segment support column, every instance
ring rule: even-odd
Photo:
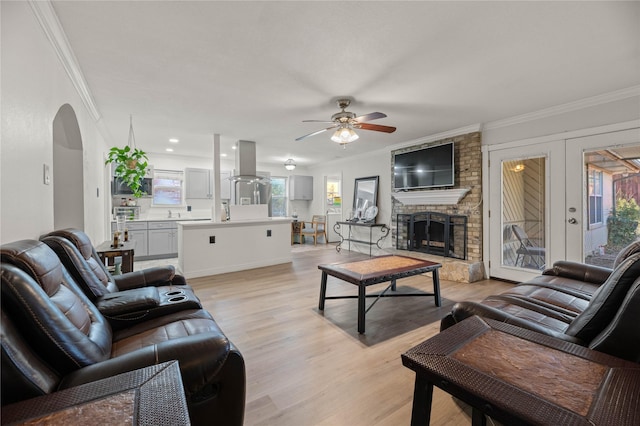
[[[213,184],[212,211],[212,222],[221,222],[222,207],[221,204],[221,178],[220,174],[221,170],[220,165],[220,134],[213,134],[213,155],[212,180]]]

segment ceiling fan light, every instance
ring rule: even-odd
[[[295,169],[296,168],[296,164],[293,159],[289,159],[284,163],[285,169],[290,171]]]
[[[343,144],[352,142],[358,139],[359,137],[356,132],[352,129],[347,127],[343,127],[336,130],[332,136],[331,140],[337,143]]]

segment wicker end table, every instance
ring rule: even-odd
[[[473,406],[472,424],[485,425],[487,415],[503,424],[516,425],[640,425],[640,365],[558,339],[496,321],[470,317],[402,354],[402,364],[416,372],[411,425],[429,425],[433,385]]]
[[[106,424],[186,426],[190,424],[189,416],[178,361],[171,361],[110,377],[2,407],[2,425],[47,424],[74,425]]]

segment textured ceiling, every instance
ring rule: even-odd
[[[280,163],[291,157],[307,165],[377,149],[464,126],[501,119],[634,86],[640,84],[640,2],[360,2],[124,1],[53,1],[53,5],[68,38],[114,145],[127,142],[130,113],[133,117],[137,145],[150,152],[164,152],[173,136],[181,141],[173,147],[177,155],[210,155],[214,132],[221,135],[223,152],[231,154],[230,145],[240,139],[256,141],[258,162]],[[329,131],[296,143],[295,138],[325,127],[319,123],[302,123],[306,119],[327,120],[337,109],[335,98],[346,95],[356,99],[348,109],[360,115],[380,110],[389,116],[373,123],[398,127],[394,134],[360,131],[360,139],[343,149],[329,140]]]

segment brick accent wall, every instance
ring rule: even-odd
[[[455,171],[455,188],[470,188],[469,192],[455,205],[404,205],[392,197],[392,226],[393,244],[395,248],[398,235],[396,235],[398,214],[409,214],[426,211],[438,212],[453,215],[464,215],[468,217],[468,224],[467,257],[469,261],[481,262],[482,258],[482,168],[481,132],[471,133],[401,149],[391,152],[391,164],[393,164],[393,154],[399,153],[418,149],[450,141],[454,141]],[[393,169],[391,165],[391,182],[393,182]],[[429,191],[429,189],[419,191]]]

